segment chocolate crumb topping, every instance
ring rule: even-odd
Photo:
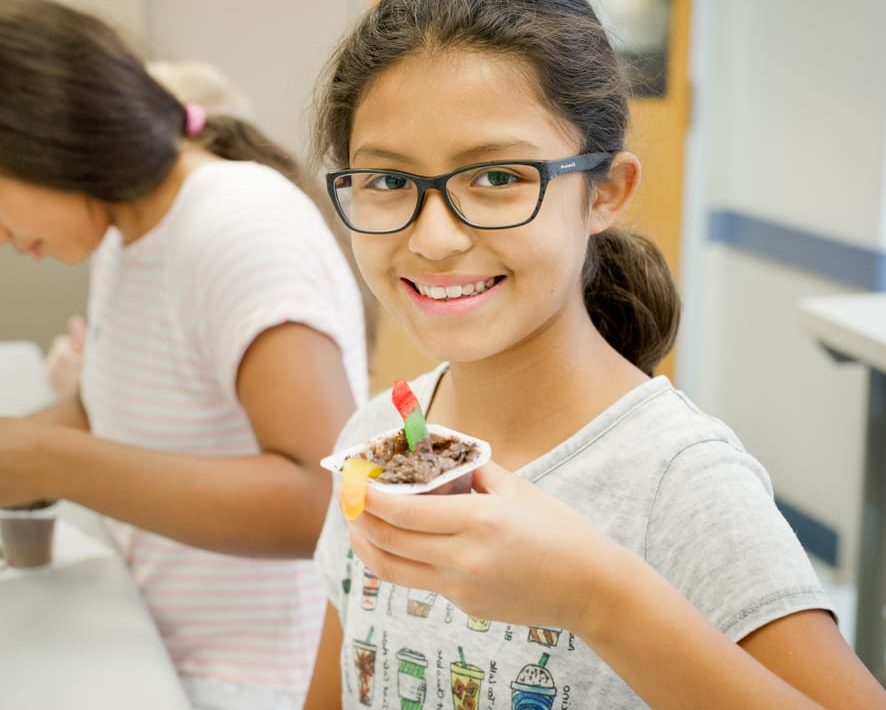
[[[409,451],[405,435],[402,430],[397,434],[369,446],[364,455],[385,471],[375,480],[384,483],[427,483],[442,474],[460,465],[475,459],[479,454],[477,447],[473,444],[454,437],[431,434],[433,454],[419,451]]]

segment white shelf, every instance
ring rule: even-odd
[[[808,334],[833,351],[881,372],[886,372],[886,294],[874,293],[809,298],[800,301],[801,326]]]

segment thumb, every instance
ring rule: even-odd
[[[70,339],[72,349],[77,352],[81,351],[85,342],[87,331],[87,326],[83,317],[76,315],[69,318],[67,324],[68,332]]]
[[[473,472],[472,488],[479,493],[506,495],[517,490],[523,485],[527,485],[520,476],[502,467],[493,461],[490,461]]]

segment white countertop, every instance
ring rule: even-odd
[[[36,570],[18,578],[0,580],[0,707],[12,710],[45,710],[58,708],[68,710],[184,710],[191,708],[154,624],[122,559],[116,553],[108,557],[84,560],[67,567]],[[62,516],[95,538],[111,544],[99,518],[87,510],[65,503]]]
[[[23,416],[52,402],[54,396],[43,374],[43,354],[37,345],[28,341],[0,341],[0,416]]]
[[[119,556],[100,517],[82,507],[62,502],[61,517],[113,551],[102,557],[85,558],[73,564],[29,571],[15,578],[0,578],[0,709],[16,710],[189,710],[190,706],[167,651],[123,559]],[[35,344],[21,341],[0,341],[0,416],[21,416],[51,401],[52,395],[43,377],[43,354]]]
[[[842,355],[882,372],[886,372],[886,292],[861,294],[828,296],[804,299],[800,302],[801,326],[810,335],[824,345]]]

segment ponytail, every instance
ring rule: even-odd
[[[644,237],[613,230],[608,231],[590,237],[583,275],[585,305],[596,328],[611,346],[646,374],[652,376],[657,365],[673,346],[680,321],[681,303],[675,283],[663,255],[656,245]]]
[[[227,115],[210,114],[201,130],[189,138],[195,143],[203,147],[220,158],[233,161],[253,161],[269,167],[282,174],[307,193],[302,183],[306,181],[293,157],[285,150],[263,134],[260,130],[244,120]]]

